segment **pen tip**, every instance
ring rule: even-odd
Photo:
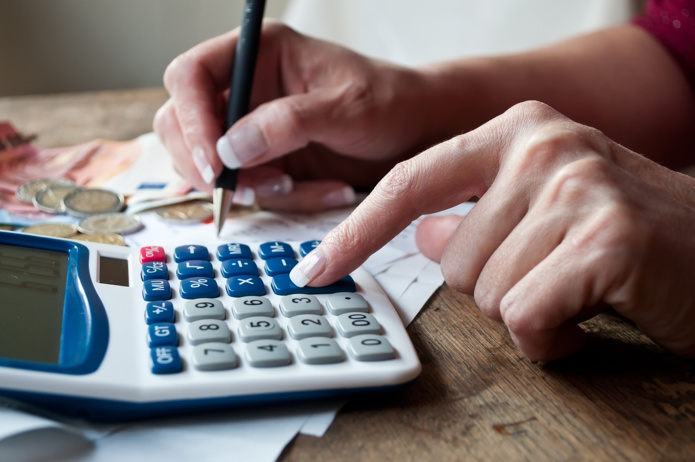
[[[225,221],[231,207],[234,191],[222,188],[214,188],[213,193],[213,207],[214,223],[217,234],[217,237],[219,237]]]

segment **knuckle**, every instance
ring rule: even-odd
[[[500,313],[500,307],[499,298],[493,289],[491,291],[487,284],[482,283],[479,281],[474,290],[474,298],[479,309],[488,317],[499,321],[501,320]]]
[[[169,128],[172,124],[173,110],[170,104],[167,102],[157,110],[153,119],[153,127],[154,131],[161,135],[162,134],[167,132]]]
[[[598,156],[591,156],[564,165],[555,171],[550,179],[546,188],[546,192],[552,201],[557,203],[566,204],[576,203],[580,202],[582,197],[590,195],[594,193],[593,188],[610,180],[611,173],[609,164],[602,158]]]
[[[375,191],[387,204],[396,201],[401,201],[410,204],[417,211],[416,196],[414,193],[417,189],[418,183],[418,170],[415,166],[415,159],[409,159],[395,165],[384,177],[379,183]]]
[[[461,293],[472,295],[474,294],[475,278],[469,277],[467,271],[462,266],[460,260],[456,256],[449,252],[445,252],[442,257],[440,266],[444,279],[451,288]]]

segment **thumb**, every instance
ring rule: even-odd
[[[335,120],[335,102],[328,91],[319,91],[312,92],[284,97],[262,104],[237,122],[217,141],[217,149],[219,157],[228,168],[250,167],[262,164],[306,146],[313,141],[323,142],[332,127],[341,126],[340,122]]]
[[[439,262],[440,261],[445,248],[454,232],[464,218],[458,215],[447,215],[445,216],[431,216],[423,218],[417,227],[415,237],[416,243],[419,249],[424,255],[432,260]]]

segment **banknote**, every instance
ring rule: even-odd
[[[41,148],[32,143],[32,137],[22,134],[14,128],[10,122],[0,122],[0,205],[2,222],[55,221],[55,217],[17,199],[16,192],[21,185],[40,178],[64,178],[72,181],[78,186],[108,189],[139,202],[149,200],[180,196],[184,200],[192,187],[176,173],[167,152],[152,132],[130,141],[117,141],[98,139],[74,146],[47,149]]]

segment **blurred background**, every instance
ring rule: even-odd
[[[244,0],[0,0],[0,96],[6,96],[150,87],[161,87],[164,69],[175,56],[204,40],[237,26],[240,22]],[[502,53],[530,48],[629,19],[639,8],[639,0],[267,0],[266,16],[280,18],[305,33],[339,42],[363,53],[407,65],[465,55]]]

